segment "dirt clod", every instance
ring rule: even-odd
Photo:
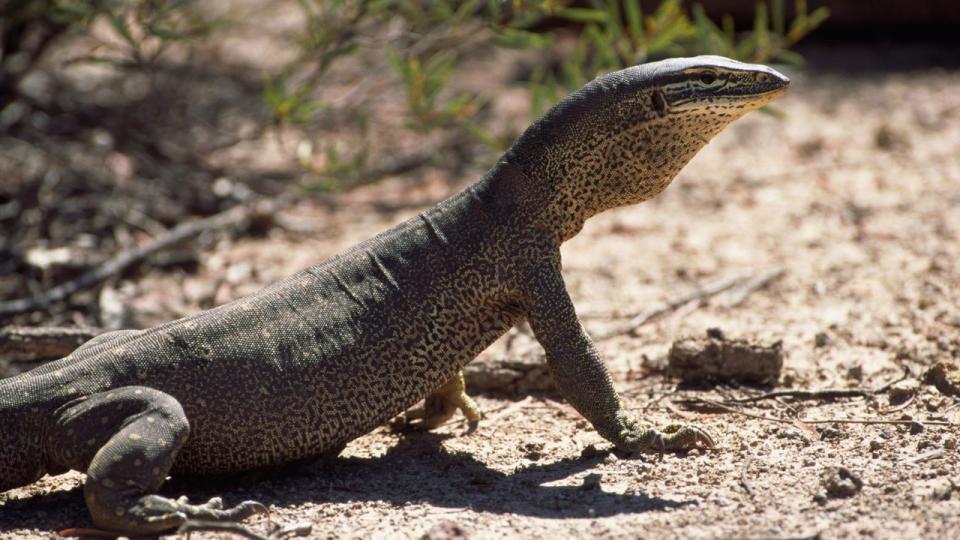
[[[924,381],[928,384],[932,384],[941,392],[947,395],[956,396],[960,396],[960,365],[942,360],[926,371],[924,375]]]
[[[824,470],[821,476],[821,484],[829,498],[846,498],[851,497],[860,492],[863,486],[863,482],[860,478],[845,467],[841,466],[829,467]]]
[[[482,362],[474,362],[467,365],[464,371],[465,380],[470,393],[486,392],[501,395],[526,395],[531,393],[556,391],[556,388],[542,353],[538,355],[533,354],[513,356],[506,358],[497,358]]]
[[[421,540],[464,540],[470,537],[465,528],[456,522],[446,521],[436,525],[427,531],[421,538]]]
[[[758,343],[735,339],[725,339],[722,333],[712,328],[705,338],[691,337],[677,340],[669,351],[667,372],[687,383],[720,382],[736,382],[748,384],[767,385],[774,383],[779,377],[783,363],[784,355],[781,341],[770,344]]]

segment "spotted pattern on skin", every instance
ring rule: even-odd
[[[241,519],[264,508],[251,500],[226,510],[218,500],[199,506],[154,495],[168,475],[212,475],[337,455],[347,442],[370,431],[429,395],[426,426],[436,425],[458,407],[477,417],[458,377],[463,366],[515,324],[526,318],[545,349],[554,376],[565,398],[606,438],[627,451],[652,451],[714,444],[708,433],[693,426],[670,426],[661,431],[645,428],[625,413],[600,357],[578,321],[560,273],[560,244],[577,233],[587,218],[609,208],[640,202],[657,195],[704,144],[733,120],[776,97],[787,84],[785,77],[768,68],[712,56],[650,63],[600,77],[561,102],[527,130],[487,175],[458,195],[328,261],[309,268],[244,299],[150,329],[112,332],[93,338],[68,357],[0,382],[0,491],[28,484],[44,475],[73,469],[87,472],[84,497],[96,525],[109,530],[144,535],[175,529],[185,519]]]

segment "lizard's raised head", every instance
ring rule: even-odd
[[[769,102],[783,93],[789,84],[788,78],[767,66],[743,63],[719,56],[699,56],[673,59],[639,65],[598,77],[560,102],[529,128],[504,156],[504,161],[521,167],[523,173],[549,199],[541,220],[565,239],[577,233],[586,218],[607,209],[646,200],[660,193],[680,170],[709,140],[737,118]]]

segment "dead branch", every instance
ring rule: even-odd
[[[751,500],[755,500],[755,494],[748,477],[747,476],[749,468],[754,460],[754,456],[750,453],[745,460],[741,469],[740,480],[741,484],[744,488]]]
[[[901,464],[912,464],[917,463],[931,459],[942,457],[946,452],[942,449],[935,449],[900,461]]]
[[[694,302],[702,303],[706,300],[720,293],[742,285],[742,292],[738,293],[740,297],[737,303],[741,302],[749,294],[765,285],[785,272],[784,268],[777,268],[758,275],[740,275],[719,280],[701,287],[691,292],[684,294],[652,307],[637,315],[620,328],[604,334],[598,335],[593,339],[600,340],[607,339],[621,335],[631,333],[641,326],[664,314]]]
[[[778,279],[785,274],[785,268],[781,267],[777,267],[750,278],[741,286],[731,291],[731,295],[726,304],[727,307],[734,307],[739,305],[751,294],[756,291],[765,287],[770,283]]]
[[[875,389],[861,388],[838,389],[834,388],[815,390],[779,390],[767,392],[758,395],[741,398],[727,399],[718,402],[726,405],[750,403],[764,400],[780,398],[790,398],[798,400],[834,399],[848,397],[864,397],[884,392],[894,385],[910,376],[910,371],[908,367],[900,377],[886,383]],[[678,404],[689,400],[678,400]]]
[[[851,419],[788,419],[755,414],[751,413],[711,400],[700,398],[696,398],[674,402],[683,405],[704,405],[743,416],[768,421],[790,424],[800,421],[804,424],[829,424],[833,423],[840,424],[885,425],[910,425],[914,423],[920,423],[924,425],[955,427],[960,427],[960,423],[945,421],[921,420]]]
[[[17,361],[28,362],[40,361],[64,357],[83,343],[101,333],[102,329],[96,328],[61,327],[35,327],[7,326],[0,329],[0,358]]]
[[[208,231],[248,227],[257,217],[270,216],[292,202],[291,197],[279,197],[275,199],[262,200],[252,204],[237,206],[209,217],[192,221],[179,225],[163,235],[153,239],[145,245],[126,250],[109,259],[76,279],[51,288],[39,297],[18,299],[0,302],[0,317],[43,308],[52,303],[66,299],[78,292],[94,286],[122,272],[126,269],[153,254],[190,239]]]

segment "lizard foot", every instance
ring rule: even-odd
[[[651,428],[642,430],[635,419],[624,419],[624,428],[619,434],[615,443],[620,450],[631,453],[662,453],[668,451],[682,451],[700,447],[705,448],[716,448],[715,442],[706,430],[696,425],[671,424],[660,430]]]
[[[462,371],[460,371],[446,383],[425,399],[423,407],[412,409],[406,412],[404,416],[406,427],[416,430],[431,430],[441,425],[452,417],[458,409],[463,413],[468,422],[468,428],[467,433],[471,433],[477,429],[481,415],[479,408],[473,399],[467,395]]]
[[[312,531],[312,524],[305,522],[282,527],[271,523],[269,527],[270,531],[266,534],[259,533],[246,526],[233,522],[223,522],[199,520],[188,520],[176,530],[178,534],[186,534],[188,538],[190,533],[196,531],[216,531],[231,532],[244,537],[259,540],[277,540],[297,536],[308,536]]]
[[[142,497],[126,512],[132,526],[135,522],[145,524],[149,530],[166,530],[176,528],[191,520],[201,520],[213,522],[238,522],[256,514],[268,513],[267,506],[255,501],[246,501],[225,510],[222,500],[218,497],[211,498],[207,503],[195,505],[189,503],[185,496],[175,500],[156,495],[147,495]]]

